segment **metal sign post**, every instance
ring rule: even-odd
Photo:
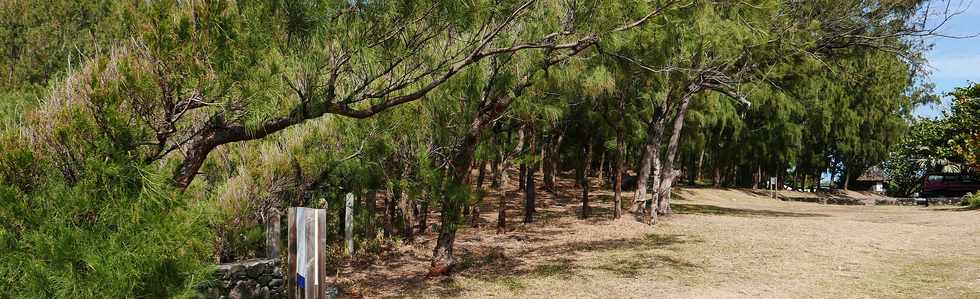
[[[770,177],[769,183],[771,192],[770,191],[770,195],[772,198],[776,198],[776,190],[778,181],[777,177]]]
[[[327,285],[326,280],[325,250],[324,245],[326,241],[326,210],[300,207],[291,207],[288,211],[289,236],[288,245],[287,294],[289,298],[298,298],[315,299],[326,298]]]

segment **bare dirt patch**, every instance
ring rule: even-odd
[[[496,234],[493,225],[497,213],[491,204],[481,209],[486,227],[461,229],[455,250],[461,262],[453,278],[424,278],[434,239],[430,232],[414,244],[402,246],[376,265],[341,275],[339,281],[351,296],[384,297],[510,297],[587,298],[610,297],[643,298],[655,297],[710,298],[755,297],[780,298],[812,297],[823,298],[980,298],[980,211],[904,206],[843,206],[773,200],[756,191],[731,189],[676,189],[675,215],[653,227],[638,223],[631,217],[611,221],[609,191],[599,191],[593,199],[593,219],[578,219],[578,190],[563,181],[560,194],[540,192],[537,223],[520,225],[519,198],[509,203],[510,233]],[[487,202],[496,204],[498,194],[491,194]]]

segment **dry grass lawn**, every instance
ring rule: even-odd
[[[594,201],[594,218],[579,221],[577,190],[565,184],[557,198],[551,193],[540,196],[538,221],[531,225],[520,225],[519,199],[513,199],[509,214],[512,231],[497,235],[492,224],[497,214],[484,207],[485,227],[461,229],[455,251],[461,262],[454,278],[424,278],[427,262],[433,244],[431,232],[413,245],[404,245],[373,266],[340,275],[348,296],[386,297],[629,298],[980,298],[980,211],[964,211],[949,207],[871,206],[841,206],[779,201],[744,190],[676,189],[674,207],[677,214],[652,227],[637,222],[631,214],[619,220],[611,220],[609,191],[600,191]]]

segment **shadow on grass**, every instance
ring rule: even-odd
[[[594,268],[596,269],[606,271],[622,278],[636,278],[647,269],[654,269],[673,268],[687,271],[690,270],[702,269],[702,266],[670,256],[662,254],[656,254],[640,253],[627,258],[617,258]]]
[[[976,211],[980,211],[980,206],[976,207],[962,206],[956,206],[954,207],[932,208],[927,210],[934,211],[948,211],[957,212]]]
[[[541,278],[568,279],[580,275],[578,271],[587,269],[607,271],[622,277],[634,277],[647,270],[662,267],[671,267],[683,269],[701,268],[700,266],[665,255],[641,252],[650,249],[664,248],[679,244],[703,241],[680,235],[649,234],[641,238],[630,238],[593,241],[581,241],[529,248],[515,252],[505,252],[502,247],[491,246],[461,250],[457,254],[459,263],[455,271],[456,275],[495,284],[516,294],[521,292],[529,286],[530,280]],[[639,250],[634,258],[613,260],[596,266],[584,266],[576,264],[576,256],[581,253],[615,251],[619,250]],[[439,296],[457,296],[466,291],[450,279],[434,283],[418,283],[407,291],[414,295],[432,294]]]
[[[671,206],[674,212],[680,214],[723,215],[745,217],[829,217],[825,214],[788,212],[766,210],[741,209],[721,207],[712,205],[698,204],[672,204]]]

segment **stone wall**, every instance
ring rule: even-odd
[[[934,197],[932,198],[885,198],[877,200],[875,204],[882,205],[924,205],[926,200],[931,205],[960,205],[962,198],[960,197]]]
[[[285,298],[286,285],[283,273],[279,266],[279,259],[257,259],[248,261],[218,265],[214,281],[208,285],[202,286],[200,291],[208,298],[217,298],[238,299],[253,298],[257,299],[270,298]]]

